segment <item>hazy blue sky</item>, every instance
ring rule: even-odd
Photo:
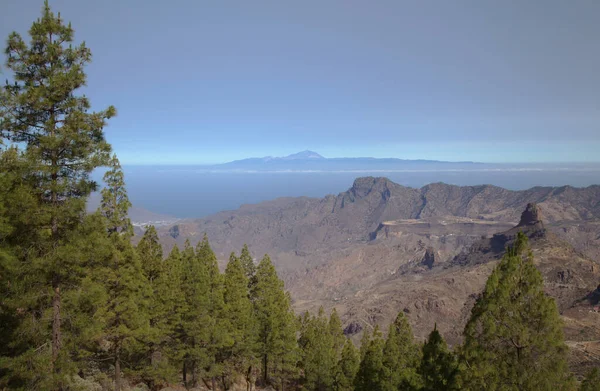
[[[88,68],[88,94],[97,109],[113,103],[119,111],[106,130],[108,138],[124,163],[213,163],[251,156],[282,155],[310,148],[326,156],[363,156],[490,161],[600,161],[600,0],[407,1],[301,0],[296,1],[122,0],[50,0],[51,7],[74,25],[77,41],[85,39],[95,58]],[[25,33],[42,8],[42,0],[0,0],[0,35],[4,40],[12,29]]]

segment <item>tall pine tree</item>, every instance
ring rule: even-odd
[[[256,283],[254,291],[254,303],[259,327],[258,331],[259,343],[258,351],[262,366],[263,383],[277,384],[283,389],[289,378],[295,374],[295,367],[298,357],[297,349],[295,316],[292,311],[289,295],[284,291],[283,281],[279,279],[269,256],[265,255],[257,267],[256,276]]]
[[[419,388],[420,380],[417,372],[420,356],[419,349],[414,342],[414,338],[408,320],[401,311],[397,316],[394,322],[390,325],[388,334],[383,351],[383,356],[384,374],[382,378],[384,385],[384,389],[389,390],[403,389],[404,390],[415,390]]]
[[[367,329],[364,329],[363,333],[361,337],[359,355],[360,353],[360,361],[362,361],[363,360],[365,356],[371,340],[371,335]]]
[[[304,388],[313,391],[322,391],[332,389],[335,377],[335,369],[337,362],[337,353],[336,346],[334,342],[334,336],[329,327],[329,323],[324,313],[323,307],[321,307],[317,317],[310,316],[308,313],[302,318],[302,330],[300,340],[300,346],[302,350],[302,367],[304,374]]]
[[[155,381],[170,382],[177,380],[182,358],[179,351],[182,347],[180,335],[182,325],[181,316],[186,309],[181,282],[184,274],[182,255],[176,245],[169,255],[162,263],[159,274],[153,284],[155,294],[152,298],[151,303],[153,328],[150,333],[156,337],[153,341],[158,356],[153,365],[153,374]]]
[[[207,288],[206,281],[208,280],[207,271],[202,266],[199,259],[196,255],[194,249],[187,239],[182,252],[183,275],[181,288],[185,301],[184,305],[185,311],[182,312],[180,337],[182,344],[182,372],[184,385],[187,387],[196,387],[198,384],[198,371],[202,364],[204,358],[204,354],[201,350],[202,343],[207,339],[203,325],[207,320]]]
[[[141,259],[145,276],[151,284],[155,285],[163,269],[163,252],[156,229],[153,225],[148,225],[141,239],[136,248],[137,251]]]
[[[59,15],[53,14],[46,0],[41,17],[31,26],[29,44],[16,32],[9,35],[6,51],[7,57],[6,68],[14,73],[14,83],[7,83],[0,93],[0,132],[9,142],[24,147],[24,157],[29,160],[31,169],[28,178],[33,184],[31,191],[38,203],[35,219],[29,223],[29,230],[35,233],[35,242],[29,243],[30,250],[19,258],[26,275],[17,278],[24,282],[21,298],[27,298],[29,303],[22,302],[20,308],[30,313],[38,327],[27,327],[28,331],[37,333],[36,340],[48,339],[50,347],[50,371],[54,376],[43,386],[54,389],[65,389],[68,375],[75,369],[70,363],[70,355],[62,348],[69,343],[63,329],[63,320],[70,318],[63,313],[63,296],[79,285],[83,270],[80,256],[72,256],[78,245],[70,243],[74,239],[73,234],[83,222],[87,197],[97,186],[89,177],[92,170],[107,163],[111,146],[105,141],[103,130],[107,120],[115,114],[113,106],[101,112],[89,112],[91,105],[87,98],[76,92],[86,84],[85,65],[91,61],[91,51],[83,44],[73,46],[73,30],[70,24],[66,25]],[[36,346],[26,354],[36,355],[35,361],[41,365],[46,348]],[[43,366],[32,370],[38,373],[48,373]],[[43,326],[49,319],[49,330]]]
[[[224,348],[232,346],[232,341],[228,332],[229,327],[224,316],[225,305],[224,302],[224,291],[223,278],[219,270],[216,256],[210,246],[207,235],[205,234],[203,240],[197,244],[196,255],[199,261],[199,265],[203,270],[202,276],[207,277],[204,282],[206,295],[205,303],[206,303],[203,326],[205,335],[200,348],[203,356],[203,375],[210,378],[212,390],[216,389],[217,384],[217,379],[221,377],[223,373],[224,358],[223,355]]]
[[[381,391],[386,390],[385,385],[384,361],[383,352],[385,342],[377,325],[369,341],[366,341],[363,337],[363,342],[366,346],[361,346],[361,355],[362,357],[357,374],[355,378],[355,391]]]
[[[329,333],[332,335],[333,348],[335,352],[336,360],[340,358],[346,339],[343,332],[342,323],[340,318],[335,308],[333,308],[330,316],[328,325],[329,329]]]
[[[31,166],[31,162],[14,146],[0,153],[0,207],[2,214],[0,218],[0,322],[0,330],[3,336],[0,340],[0,387],[19,388],[52,387],[50,360],[50,335],[47,322],[43,321],[42,316],[48,317],[48,301],[40,297],[33,288],[44,289],[44,284],[39,282],[40,274],[27,269],[35,258],[27,256],[28,248],[44,239],[44,231],[34,228],[44,223],[46,217],[40,215],[39,197],[34,190],[36,179],[31,177],[34,170]]]
[[[252,290],[255,283],[256,265],[255,267],[254,261],[251,255],[247,244],[244,244],[242,249],[240,255],[239,259],[241,263],[245,273],[247,279],[249,284],[249,289]]]
[[[161,291],[161,276],[164,270],[163,259],[163,251],[155,227],[150,224],[146,229],[140,241],[136,247],[136,251],[140,259],[144,278],[148,281],[148,301],[147,314],[149,325],[146,333],[143,338],[144,342],[144,347],[135,361],[137,370],[146,383],[152,388],[163,378],[163,373],[161,366],[161,324],[163,320],[164,310],[160,297]]]
[[[354,390],[354,381],[360,365],[360,356],[358,351],[350,339],[346,339],[342,350],[341,357],[336,366],[335,380],[333,389],[336,391],[350,391]]]
[[[224,369],[223,373],[224,389],[228,388],[238,374],[242,374],[246,379],[248,390],[252,387],[254,369],[257,364],[256,352],[257,346],[257,324],[248,290],[248,279],[241,261],[232,253],[224,274],[224,299],[225,309],[223,313],[231,340],[231,344],[226,345],[223,350]]]
[[[448,349],[446,343],[438,331],[436,326],[429,336],[422,349],[422,357],[419,369],[423,384],[422,391],[444,391],[457,390],[456,377],[458,369],[458,365],[453,354]]]
[[[573,381],[567,366],[567,348],[564,342],[562,323],[554,300],[545,294],[542,276],[533,263],[533,257],[527,243],[527,238],[523,233],[519,233],[514,246],[510,248],[488,279],[484,291],[472,310],[471,317],[464,330],[464,343],[462,351],[462,358],[464,366],[461,376],[465,390],[572,390]]]
[[[107,233],[111,248],[102,264],[92,270],[94,277],[103,285],[105,297],[94,319],[103,320],[102,339],[109,343],[109,355],[114,364],[114,373],[115,391],[121,391],[121,365],[127,349],[132,342],[142,337],[147,325],[146,310],[144,304],[147,294],[147,285],[139,259],[131,244],[131,239],[133,235],[133,228],[127,215],[130,205],[125,188],[124,177],[118,159],[114,155],[109,164],[110,168],[104,176],[106,186],[102,191],[101,212],[107,222]]]

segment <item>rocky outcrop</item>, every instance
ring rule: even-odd
[[[531,240],[541,239],[547,236],[547,231],[541,219],[540,207],[533,203],[528,203],[525,209],[522,213],[518,225],[506,231],[495,234],[490,238],[484,238],[479,241],[454,258],[448,265],[448,267],[459,265],[462,266],[479,264],[491,261],[500,258],[508,247],[514,242],[519,232],[524,233]]]
[[[598,285],[596,289],[594,291],[590,292],[586,298],[589,304],[596,306],[597,305],[600,303],[600,285]]]
[[[363,330],[363,326],[360,323],[356,322],[351,322],[345,327],[343,331],[344,335],[349,336],[354,335],[359,333]]]
[[[525,210],[521,215],[520,221],[517,227],[523,227],[535,225],[541,225],[543,226],[540,209],[535,203],[528,203]]]
[[[524,211],[522,212],[519,224],[515,227],[503,233],[497,234],[492,237],[492,246],[497,251],[503,251],[516,237],[519,232],[524,233],[530,239],[542,238],[546,236],[547,231],[542,220],[540,209],[535,203],[529,203]]]
[[[421,261],[421,264],[431,270],[434,266],[436,256],[435,253],[434,249],[430,247],[428,247]]]

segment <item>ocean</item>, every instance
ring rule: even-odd
[[[495,165],[475,170],[415,170],[331,172],[326,171],[316,172],[211,172],[195,166],[124,166],[125,178],[130,199],[135,206],[154,212],[181,218],[198,218],[224,210],[237,209],[241,204],[255,203],[280,197],[294,196],[322,197],[328,194],[337,194],[350,188],[357,177],[366,176],[382,176],[404,186],[421,187],[427,184],[437,182],[459,185],[471,185],[490,184],[514,190],[524,189],[536,186],[558,186],[569,185],[578,187],[600,184],[600,165],[586,164],[573,164],[571,165]],[[100,173],[96,173],[95,178],[101,178]]]

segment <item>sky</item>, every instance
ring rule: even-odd
[[[113,104],[119,112],[106,129],[107,138],[124,164],[208,164],[255,156],[282,156],[310,148],[326,157],[363,156],[493,162],[539,162],[600,161],[600,22],[600,0],[503,0],[408,1],[394,0],[211,1],[185,0],[156,1],[138,0],[49,0],[51,7],[74,25],[76,43],[84,40],[93,53],[93,61],[87,68],[88,84],[85,90],[96,110]],[[0,36],[4,40],[13,29],[24,35],[41,12],[42,0],[0,0]]]

